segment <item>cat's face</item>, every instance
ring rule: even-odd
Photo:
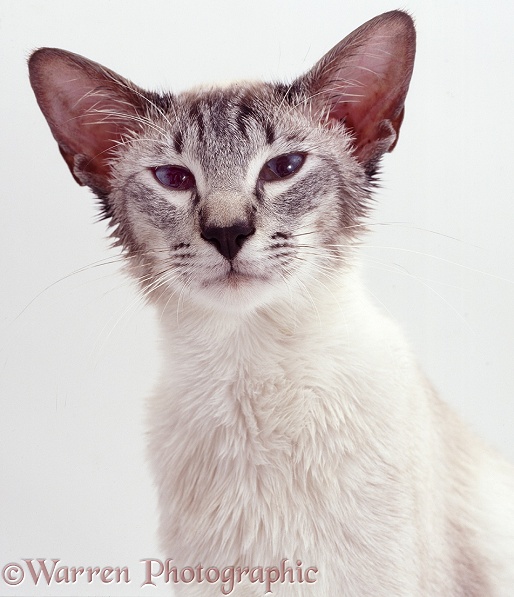
[[[228,88],[179,95],[163,103],[162,114],[151,105],[151,126],[144,123],[138,137],[122,146],[115,165],[109,201],[123,244],[139,265],[136,275],[146,279],[146,288],[155,288],[154,294],[185,293],[190,298],[215,306],[245,309],[290,293],[300,293],[316,279],[328,275],[328,270],[344,264],[344,247],[353,236],[368,200],[368,182],[362,168],[351,155],[348,133],[341,127],[327,127],[312,119],[302,100],[283,87],[264,84],[239,84]]]
[[[381,155],[394,147],[403,115],[403,105],[413,64],[414,36],[411,19],[398,11],[376,18],[342,41],[307,74],[289,86],[260,83],[244,83],[176,95],[159,96],[140,89],[103,67],[62,50],[41,49],[31,57],[31,80],[39,102],[75,178],[95,190],[131,263],[132,270],[151,298],[170,301],[177,297],[217,308],[247,310],[286,296],[302,295],[309,286],[320,284],[336,269],[346,266],[350,248],[369,201],[370,179]]]

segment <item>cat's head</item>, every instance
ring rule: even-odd
[[[304,290],[347,264],[350,247],[369,205],[371,184],[382,154],[393,149],[397,141],[414,60],[415,34],[411,18],[403,12],[389,12],[368,22],[339,43],[306,74],[290,84],[246,83],[185,93],[161,95],[145,91],[111,71],[76,54],[46,47],[35,52],[29,61],[31,84],[65,161],[79,184],[89,186],[100,198],[105,217],[110,218],[114,236],[124,248],[134,273],[152,298],[170,300],[175,296],[217,307],[250,309],[290,294],[304,295]]]

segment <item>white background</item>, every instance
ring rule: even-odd
[[[3,1],[0,6],[1,105],[0,334],[0,566],[24,558],[59,558],[67,565],[129,566],[133,581],[125,586],[80,585],[33,587],[28,580],[11,589],[0,579],[0,595],[168,595],[165,586],[139,588],[143,575],[139,559],[163,557],[157,546],[155,497],[144,457],[144,404],[156,377],[159,359],[155,315],[139,303],[134,287],[123,277],[105,238],[105,223],[97,224],[93,195],[73,182],[33,97],[24,64],[31,50],[41,46],[61,47],[85,55],[150,88],[181,90],[201,82],[253,78],[289,80],[307,69],[346,34],[376,14],[398,7],[390,0],[303,0],[243,2],[239,0],[195,1]],[[512,96],[514,92],[513,43],[514,5],[511,1],[443,0],[402,2],[418,21],[418,55],[399,146],[384,161],[383,183],[363,259],[371,292],[402,325],[431,380],[442,395],[479,433],[514,461],[514,377],[512,369],[514,342],[514,236]]]

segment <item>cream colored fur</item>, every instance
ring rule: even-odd
[[[330,287],[308,288],[313,300],[294,298],[250,313],[226,314],[185,304],[167,304],[164,308],[164,372],[159,389],[150,402],[151,425],[150,454],[159,488],[162,546],[178,566],[276,565],[284,558],[319,568],[316,584],[279,584],[272,586],[273,594],[327,597],[430,597],[511,597],[514,593],[514,473],[468,433],[430,389],[398,328],[375,309],[361,288],[357,275],[346,273]],[[216,595],[219,587],[195,584],[175,586],[180,595]],[[264,595],[263,585],[235,588],[232,595]]]

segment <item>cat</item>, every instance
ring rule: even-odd
[[[376,309],[360,282],[356,251],[370,209],[381,157],[396,147],[414,62],[416,32],[410,15],[395,10],[368,21],[333,48],[309,72],[288,84],[245,82],[175,94],[149,93],[97,63],[61,49],[41,48],[29,60],[30,82],[62,155],[76,181],[91,188],[112,228],[112,239],[125,251],[127,267],[161,317],[164,357],[162,378],[149,404],[149,455],[159,493],[161,543],[172,570],[169,580],[178,595],[314,595],[318,597],[512,597],[514,593],[514,469],[473,436],[431,389],[397,326]]]

